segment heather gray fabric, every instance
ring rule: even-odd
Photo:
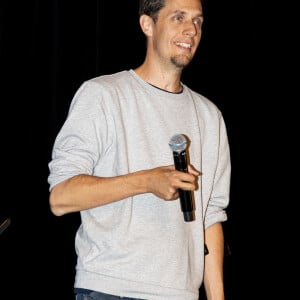
[[[114,176],[175,163],[168,142],[173,135],[179,133],[187,135],[191,142],[189,149],[191,163],[202,172],[199,183],[199,190],[195,192],[196,220],[192,222],[184,222],[179,200],[165,201],[151,194],[142,194],[103,206],[81,212],[82,223],[76,235],[76,249],[78,256],[76,271],[75,287],[88,289],[126,297],[160,300],[198,300],[198,291],[203,279],[204,246],[203,235],[204,228],[227,219],[226,210],[229,199],[230,165],[230,157],[225,125],[221,113],[213,103],[184,85],[182,93],[174,94],[156,88],[143,81],[133,70],[129,70],[110,75],[101,76],[84,82],[75,95],[72,102],[68,116],[56,139],[53,151],[53,159],[49,164],[50,173],[48,180],[51,187],[62,181],[75,175],[84,173],[103,177]]]

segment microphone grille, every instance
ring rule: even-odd
[[[187,143],[187,141],[184,135],[182,134],[177,134],[172,136],[169,142],[169,145],[172,150],[178,152],[185,150]]]

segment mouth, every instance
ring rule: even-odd
[[[191,49],[192,47],[192,45],[188,43],[182,42],[176,42],[175,44],[180,47],[187,49]]]

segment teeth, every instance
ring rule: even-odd
[[[191,45],[187,43],[176,43],[177,45],[187,48],[191,48]]]

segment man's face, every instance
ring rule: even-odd
[[[203,20],[202,6],[200,0],[166,0],[166,5],[159,13],[157,21],[154,25],[152,38],[154,51],[161,61],[166,64],[170,64],[178,68],[182,69],[188,65],[192,59],[195,53],[200,41],[202,31],[201,31]]]

